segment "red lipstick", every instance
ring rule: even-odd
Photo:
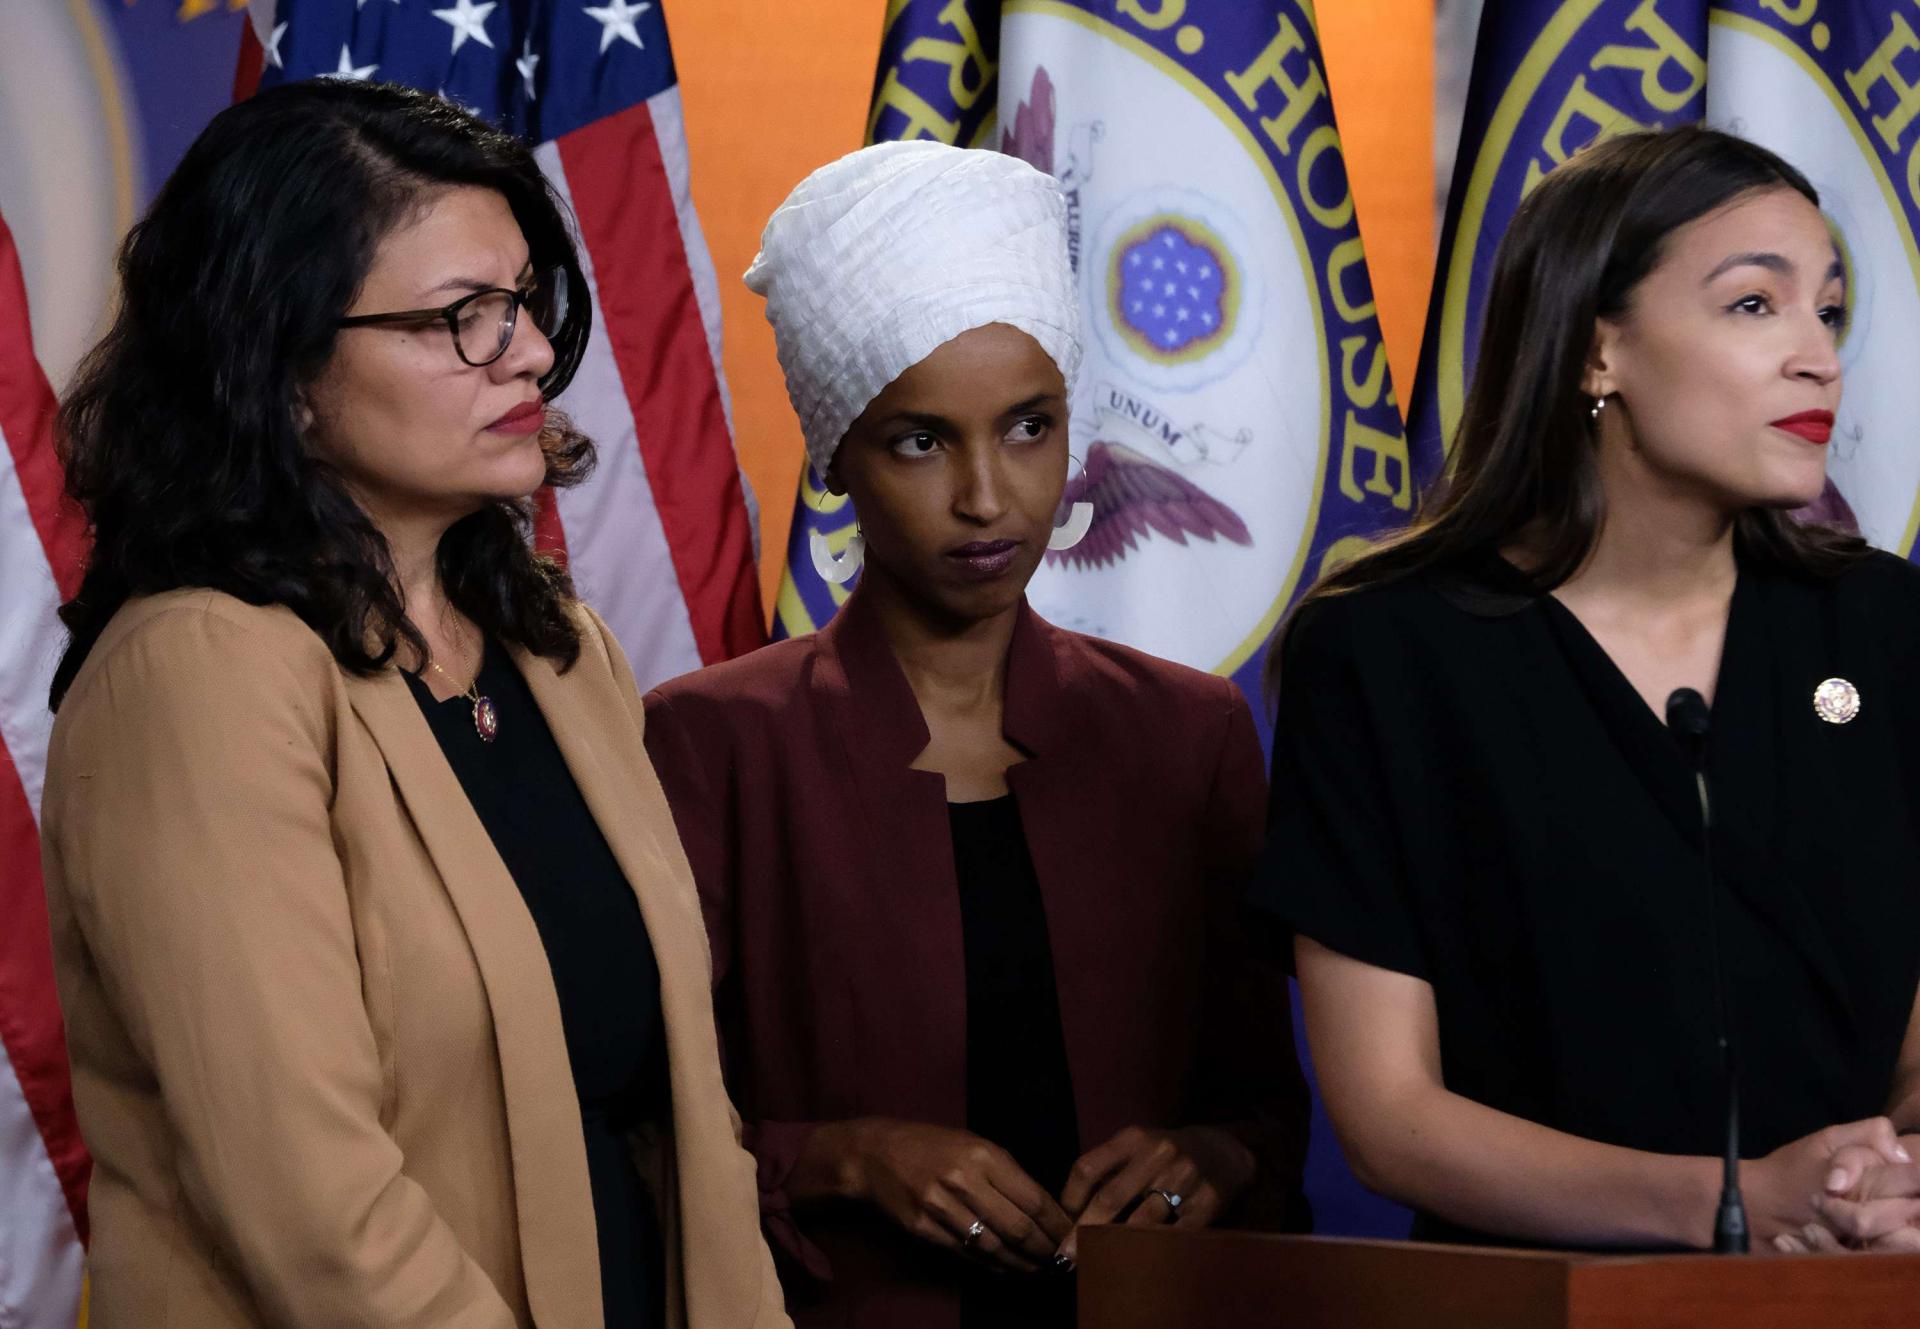
[[[489,432],[514,435],[529,435],[537,433],[543,426],[545,416],[543,399],[537,397],[508,412],[487,427]]]
[[[1773,421],[1771,426],[1818,445],[1824,445],[1829,442],[1835,417],[1832,412],[1825,410],[1809,410]]]

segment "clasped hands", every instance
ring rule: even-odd
[[[1000,1270],[1025,1273],[1072,1264],[1077,1255],[1077,1226],[1112,1222],[1123,1214],[1130,1225],[1200,1227],[1209,1226],[1252,1180],[1256,1165],[1251,1151],[1229,1131],[1203,1126],[1167,1131],[1128,1127],[1078,1159],[1057,1199],[1029,1177],[1003,1148],[968,1132],[925,1123],[885,1120],[864,1123],[868,1138],[860,1150],[863,1196],[915,1236]],[[1180,1197],[1177,1213],[1158,1191]]]
[[[1785,1145],[1764,1158],[1742,1165],[1742,1182],[1756,1239],[1785,1254],[1852,1250],[1920,1252],[1920,1162],[1920,1136],[1900,1137],[1886,1116],[1831,1127]]]

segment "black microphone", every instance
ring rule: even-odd
[[[1739,1126],[1738,1095],[1728,998],[1717,931],[1719,885],[1713,872],[1711,807],[1705,765],[1705,746],[1710,727],[1710,710],[1702,695],[1692,688],[1679,688],[1670,695],[1665,706],[1668,727],[1682,745],[1693,767],[1701,814],[1707,898],[1708,936],[1718,1021],[1718,1044],[1723,1070],[1726,1113],[1723,1157],[1723,1187],[1715,1219],[1714,1246],[1715,1253],[1748,1253],[1749,1232],[1739,1181]]]

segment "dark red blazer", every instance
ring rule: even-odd
[[[959,1325],[952,1258],[907,1236],[866,1208],[791,1210],[783,1186],[813,1123],[873,1115],[965,1126],[965,982],[960,910],[943,777],[908,768],[930,739],[917,703],[875,617],[856,593],[826,629],[672,681],[646,697],[646,742],[672,808],[706,908],[727,1077],[758,1163],[765,1221],[798,1326],[946,1329]],[[1003,732],[1029,759],[1008,769],[1042,893],[1081,1139],[1088,1148],[1127,1126],[1227,1125],[1254,1148],[1260,1179],[1229,1220],[1265,1226],[1303,1226],[1299,1188],[1309,1105],[1294,1053],[1283,956],[1256,957],[1237,923],[1238,897],[1263,835],[1267,781],[1248,706],[1232,682],[1050,625],[1023,606],[1010,648]]]

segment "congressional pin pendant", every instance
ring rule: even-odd
[[[1843,678],[1836,677],[1825,680],[1816,688],[1813,698],[1814,709],[1819,718],[1831,724],[1842,725],[1852,721],[1859,713],[1861,705],[1860,692],[1853,683]]]
[[[483,742],[490,743],[496,739],[499,728],[499,718],[496,706],[490,697],[482,695],[473,701],[472,713],[476,731]]]

